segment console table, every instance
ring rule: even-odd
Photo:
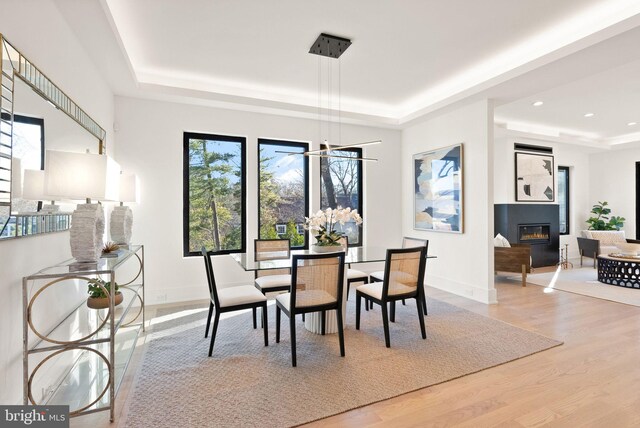
[[[144,330],[145,315],[144,292],[144,247],[140,245],[131,245],[118,250],[113,257],[103,257],[97,262],[81,262],[71,259],[23,278],[22,286],[23,308],[23,404],[54,405],[62,404],[70,406],[70,416],[110,410],[110,421],[114,421],[114,409],[115,397],[135,347],[139,333]],[[92,309],[87,307],[87,281],[96,278],[117,283],[123,296],[122,304],[115,305],[115,293],[111,293],[108,309]]]
[[[640,289],[640,258],[636,257],[613,256],[607,255],[601,255],[597,257],[598,282],[629,288]]]

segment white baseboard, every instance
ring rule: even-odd
[[[462,283],[445,278],[432,275],[430,275],[425,282],[428,286],[452,293],[454,294],[487,304],[493,304],[498,303],[497,298],[497,293],[495,288],[490,289],[478,287],[474,285]]]
[[[146,305],[150,305],[170,303],[177,303],[198,300],[205,300],[210,298],[205,284],[199,284],[196,286],[185,286],[177,288],[154,289],[152,290],[147,289],[145,292]],[[235,283],[228,283],[220,286],[220,288],[224,288],[243,285],[247,285],[247,282],[239,282]]]

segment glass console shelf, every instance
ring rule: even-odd
[[[113,421],[115,397],[135,347],[139,333],[145,329],[144,286],[144,246],[132,245],[120,249],[110,257],[104,257],[93,263],[78,262],[73,259],[45,268],[34,274],[23,278],[23,403],[41,405],[66,404],[70,406],[70,417],[105,410],[110,410],[110,420]],[[88,281],[97,278],[118,284],[123,301],[116,305],[115,295],[110,295],[107,309],[93,309],[88,307],[86,290]]]

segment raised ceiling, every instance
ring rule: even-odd
[[[164,96],[189,98],[199,103],[217,103],[227,107],[312,117],[318,106],[318,57],[307,53],[312,42],[323,32],[349,38],[354,43],[341,59],[341,108],[344,118],[391,126],[399,125],[474,95],[492,96],[499,93],[509,102],[512,95],[490,90],[567,57],[640,25],[640,2],[633,0],[448,0],[377,0],[303,2],[296,0],[213,1],[209,0],[99,0],[99,8],[71,0],[58,0],[59,8],[87,49],[101,62],[100,51],[117,44],[136,89],[122,78],[122,70],[107,77],[117,94],[155,97]],[[94,23],[110,30],[110,41],[89,31],[92,19],[104,21]],[[524,107],[528,101],[523,99],[523,106],[516,105],[503,116],[523,115],[523,120],[534,119]],[[575,88],[548,99],[560,100],[580,90]],[[609,136],[614,131],[590,129],[585,131]],[[538,89],[531,74],[530,92]]]

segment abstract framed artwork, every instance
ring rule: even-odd
[[[463,233],[463,143],[438,149],[413,155],[414,175],[414,229],[458,233]]]
[[[515,152],[515,189],[516,193],[515,198],[517,202],[555,202],[554,181],[554,159],[553,155]]]

